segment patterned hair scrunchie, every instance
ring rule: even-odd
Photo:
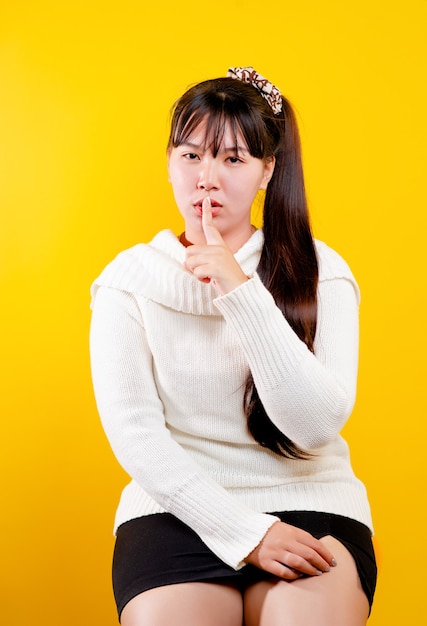
[[[265,78],[255,71],[253,67],[236,67],[228,69],[227,77],[240,80],[242,82],[250,84],[258,90],[262,97],[266,100],[273,111],[275,115],[282,111],[282,98],[280,90]]]

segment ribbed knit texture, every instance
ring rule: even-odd
[[[320,270],[318,323],[314,356],[296,336],[256,274],[262,242],[262,231],[257,231],[235,256],[245,273],[253,278],[221,298],[210,284],[201,283],[183,268],[185,249],[171,231],[161,231],[149,245],[140,244],[120,254],[102,273],[92,287],[91,361],[96,398],[103,425],[117,458],[133,480],[124,490],[116,515],[115,526],[135,517],[168,510],[192,528],[223,561],[237,569],[277,518],[267,512],[290,510],[316,510],[346,515],[372,527],[369,506],[364,487],[351,470],[347,445],[339,434],[354,405],[357,378],[359,293],[356,282],[342,257],[322,243],[316,241]],[[243,408],[243,390],[249,368],[269,417],[296,444],[315,453],[309,461],[284,459],[258,445],[248,433]]]

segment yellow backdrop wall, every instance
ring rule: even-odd
[[[134,0],[60,3],[47,0],[2,3],[0,26],[0,135],[1,411],[2,547],[0,575],[1,620],[9,626],[114,626],[116,620],[110,585],[113,515],[119,493],[127,478],[114,460],[99,423],[91,388],[87,340],[89,321],[89,285],[116,252],[151,237],[159,228],[181,229],[167,181],[164,154],[170,104],[192,82],[224,74],[229,65],[252,65],[282,88],[296,106],[300,121],[309,196],[316,235],[337,249],[348,260],[362,287],[360,380],[357,407],[345,431],[352,448],[355,469],[368,486],[374,514],[380,562],[378,593],[370,623],[374,626],[423,623],[424,590],[423,566],[426,561],[423,494],[426,475],[422,449],[426,434],[425,356],[427,349],[424,325],[427,303],[425,274],[426,56],[427,2],[308,0],[267,4],[254,0],[217,0],[214,4],[163,0],[153,5]]]

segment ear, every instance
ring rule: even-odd
[[[273,175],[276,161],[274,156],[272,156],[265,160],[264,165],[264,174],[260,187],[261,190],[265,190],[267,187],[270,180]]]
[[[168,178],[168,182],[171,182],[170,177],[169,163],[170,161],[171,150],[170,147],[167,151],[167,166]]]

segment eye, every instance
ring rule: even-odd
[[[199,158],[197,154],[193,153],[186,153],[183,155],[185,159],[191,160],[195,160]]]
[[[229,158],[228,156],[228,161],[233,164],[240,163],[242,162],[242,160],[236,156],[230,156]]]

